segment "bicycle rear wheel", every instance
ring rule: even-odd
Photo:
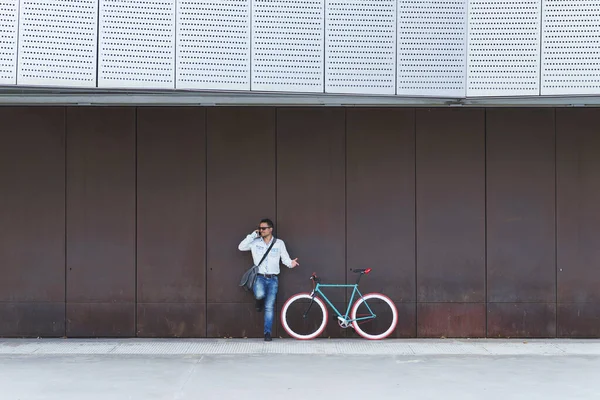
[[[356,301],[351,311],[351,317],[353,326],[356,332],[364,338],[372,340],[384,339],[392,333],[396,327],[398,320],[398,313],[394,303],[386,296],[379,293],[370,293],[363,296]],[[374,313],[377,317],[371,318]]]
[[[328,313],[324,302],[319,298],[315,296],[314,298],[308,293],[298,293],[288,299],[281,309],[281,323],[286,332],[292,337],[301,340],[307,340],[312,339],[320,335],[324,330],[327,324],[328,318]]]

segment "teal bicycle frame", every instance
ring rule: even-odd
[[[319,297],[326,301],[327,304],[334,310],[338,317],[343,319],[345,323],[349,324],[355,321],[358,321],[376,318],[376,314],[371,310],[365,299],[363,302],[366,306],[371,314],[370,316],[363,317],[354,319],[350,319],[350,315],[349,315],[353,302],[355,296],[358,292],[359,297],[357,297],[357,300],[363,297],[361,293],[358,288],[358,283],[352,285],[350,284],[323,284],[317,283],[311,295],[313,299],[319,293]],[[325,287],[348,288],[353,287],[352,295],[348,304],[347,310],[345,315],[342,315],[339,311],[331,302],[323,292],[320,287],[327,288]],[[303,317],[305,318],[312,305],[312,300]]]

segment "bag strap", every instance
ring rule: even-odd
[[[273,236],[273,239],[271,244],[263,256],[261,260],[257,266],[258,267],[264,260],[275,243],[277,239]]]

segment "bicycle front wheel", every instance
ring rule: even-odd
[[[282,308],[281,313],[281,322],[285,330],[291,337],[302,340],[307,340],[312,339],[320,335],[324,330],[327,324],[328,318],[328,313],[324,302],[319,298],[315,296],[314,298],[308,293],[299,293],[289,298]]]
[[[394,303],[386,296],[379,293],[370,293],[363,296],[356,301],[351,311],[351,316],[353,326],[356,332],[365,339],[376,340],[383,339],[390,335],[395,330],[398,320],[398,313]]]

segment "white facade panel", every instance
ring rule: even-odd
[[[543,0],[542,48],[542,80],[541,95],[555,95],[600,94],[600,0]]]
[[[19,0],[0,0],[0,85],[16,85],[17,51],[18,16]]]
[[[469,28],[468,53],[468,73],[467,96],[524,96],[539,95],[541,0],[470,0],[468,23]]]
[[[148,89],[264,92],[454,98],[510,97],[563,96],[600,96],[600,0],[87,0],[0,0],[0,86],[40,86],[66,88]]]
[[[465,97],[466,91],[467,0],[398,0],[397,89],[397,95],[451,97]]]
[[[264,91],[323,92],[324,70],[324,0],[252,0],[252,90]]]
[[[100,0],[98,66],[98,87],[107,88],[147,88],[174,89],[175,57],[175,2],[171,0]]]
[[[98,0],[65,0],[61,1],[35,0],[21,0],[19,18],[18,75],[18,84],[37,86],[88,87],[96,87]]]
[[[325,89],[327,93],[383,94],[395,94],[396,73],[395,69],[396,49],[396,0],[327,0],[326,7],[326,72]]]
[[[177,89],[234,90],[250,90],[250,0],[177,0],[176,85]]]

